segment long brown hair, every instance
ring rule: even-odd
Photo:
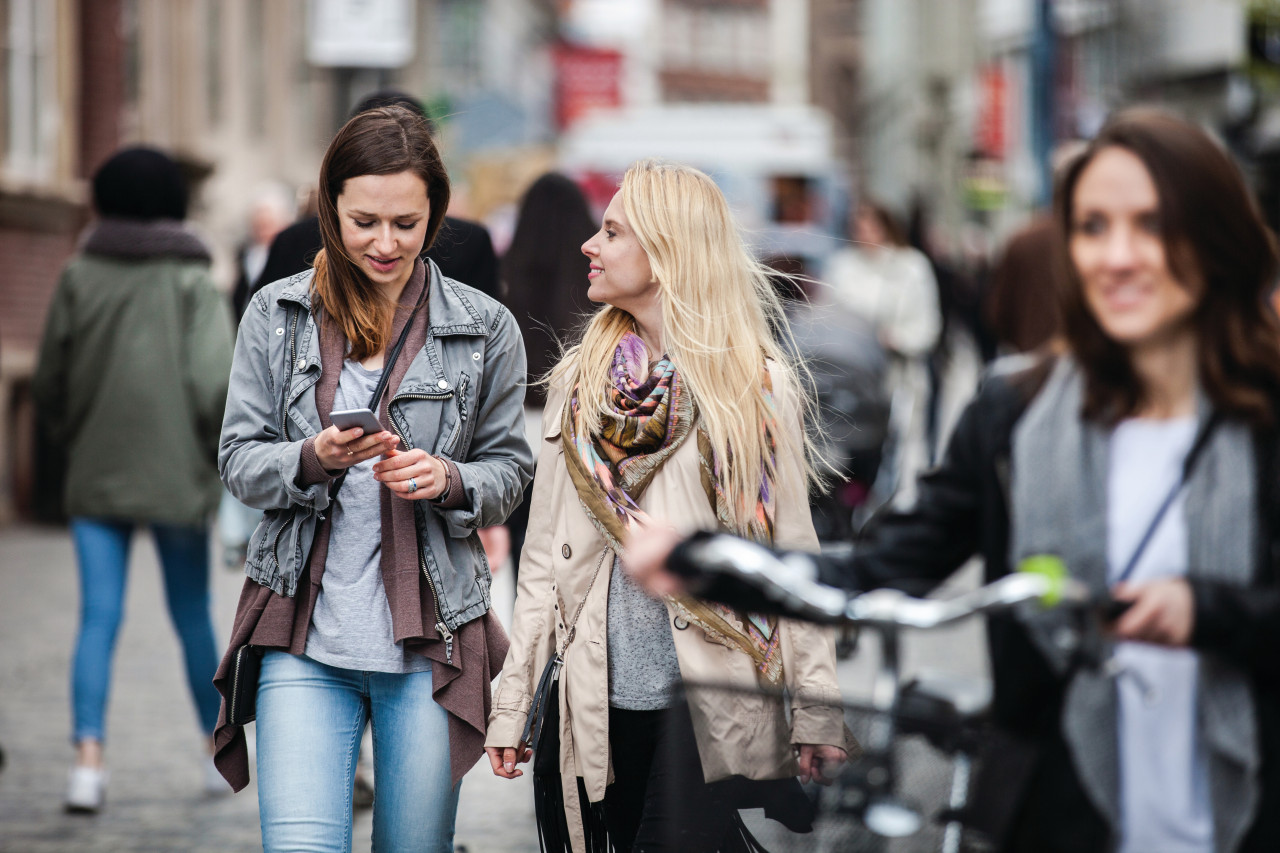
[[[1061,177],[1055,203],[1059,230],[1069,246],[1073,225],[1074,192],[1083,171],[1103,149],[1119,146],[1142,161],[1158,191],[1161,236],[1170,269],[1182,287],[1201,280],[1203,292],[1192,319],[1198,339],[1199,382],[1216,409],[1254,424],[1271,424],[1275,415],[1271,401],[1280,395],[1280,323],[1266,300],[1278,269],[1275,244],[1239,171],[1226,152],[1199,127],[1152,108],[1135,108],[1116,113]],[[1145,401],[1145,390],[1133,370],[1126,349],[1106,334],[1088,308],[1078,270],[1067,251],[1065,285],[1060,295],[1065,338],[1086,376],[1084,417],[1110,424],[1137,412]]]
[[[876,199],[869,197],[865,197],[860,200],[857,210],[857,215],[868,214],[878,223],[890,245],[896,248],[902,248],[909,245],[905,228],[899,220],[889,209],[885,204]]]
[[[423,250],[430,247],[440,229],[450,198],[449,179],[424,117],[400,106],[388,106],[362,112],[348,121],[334,138],[324,156],[319,179],[318,206],[319,224],[324,248],[316,255],[312,291],[328,318],[339,324],[352,347],[349,357],[360,361],[384,349],[391,328],[387,318],[394,309],[371,283],[344,248],[336,204],[347,180],[366,175],[387,175],[410,171],[420,177],[426,186],[429,211]]]

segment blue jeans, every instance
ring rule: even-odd
[[[72,667],[73,741],[105,739],[105,712],[110,686],[114,650],[123,614],[131,539],[135,524],[77,516],[70,524],[79,564],[81,600],[80,628]],[[203,732],[211,735],[216,725],[221,699],[211,681],[219,663],[212,622],[209,583],[209,541],[206,529],[154,524],[152,530],[163,571],[164,585],[169,615],[183,646],[187,678]]]
[[[451,853],[460,785],[452,785],[447,712],[433,700],[431,672],[392,674],[343,669],[276,650],[264,653],[258,689],[256,753],[259,803],[264,851],[350,851],[352,847],[352,795],[359,746],[366,723],[372,724],[375,798],[372,843],[373,851],[419,851],[423,853]]]

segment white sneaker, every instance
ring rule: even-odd
[[[214,795],[220,795],[233,793],[230,785],[223,777],[216,767],[212,756],[206,756],[203,763],[204,789],[207,794]]]
[[[80,766],[75,766],[70,770],[66,802],[66,811],[80,813],[97,813],[102,807],[108,775],[105,769]]]

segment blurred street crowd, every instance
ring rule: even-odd
[[[0,140],[0,262],[20,244],[58,264],[13,264],[1,282],[0,445],[0,519],[64,525],[75,557],[75,635],[46,639],[69,647],[69,742],[60,806],[90,822],[112,811],[108,723],[118,669],[151,666],[144,653],[116,660],[125,614],[134,546],[151,541],[195,719],[191,770],[210,803],[257,784],[264,850],[352,842],[352,814],[368,818],[374,847],[452,850],[461,779],[473,765],[506,781],[528,774],[539,846],[576,853],[673,849],[749,853],[767,848],[738,813],[756,808],[800,833],[813,828],[812,785],[874,776],[840,710],[843,665],[870,660],[853,631],[828,635],[791,613],[701,600],[668,574],[714,526],[831,588],[933,594],[967,568],[987,584],[1044,559],[1088,592],[1084,615],[998,614],[987,623],[981,762],[998,769],[957,786],[952,818],[976,817],[958,850],[1255,853],[1280,847],[1280,685],[1271,653],[1280,639],[1280,263],[1273,223],[1280,220],[1280,5],[1264,2],[929,0],[633,0],[311,3],[308,34],[270,60],[269,43],[296,26],[303,3],[202,2],[180,11],[142,0],[49,4],[0,0],[15,48]],[[49,81],[68,32],[81,32],[74,100]],[[679,691],[712,672],[738,693],[709,709]],[[199,104],[156,70],[197,40],[175,81],[201,80]],[[233,621],[215,615],[217,582],[244,574]],[[444,80],[427,99],[398,88],[416,77]],[[516,605],[497,614],[489,586],[508,582]],[[626,562],[633,541],[658,555],[639,572]],[[15,774],[3,747],[25,734],[0,727],[0,774]]]

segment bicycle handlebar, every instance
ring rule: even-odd
[[[881,589],[853,595],[849,600],[844,617],[846,624],[925,629],[937,628],[971,616],[1035,601],[1043,602],[1059,596],[1059,600],[1086,603],[1091,599],[1082,584],[1074,581],[1059,581],[1042,575],[1015,573],[1000,578],[986,585],[947,600],[915,598],[897,590]]]
[[[691,575],[704,586],[697,594],[713,598],[750,598],[746,609],[764,609],[801,620],[826,624],[894,628],[932,629],[986,612],[1007,609],[1026,602],[1097,603],[1085,585],[1069,578],[1020,571],[948,600],[921,599],[893,589],[878,589],[866,592],[848,592],[819,582],[814,576],[812,564],[805,555],[778,555],[752,542],[725,535],[713,535],[686,543],[683,564],[688,578],[690,564],[697,565]],[[739,585],[750,587],[748,595],[733,594]]]

